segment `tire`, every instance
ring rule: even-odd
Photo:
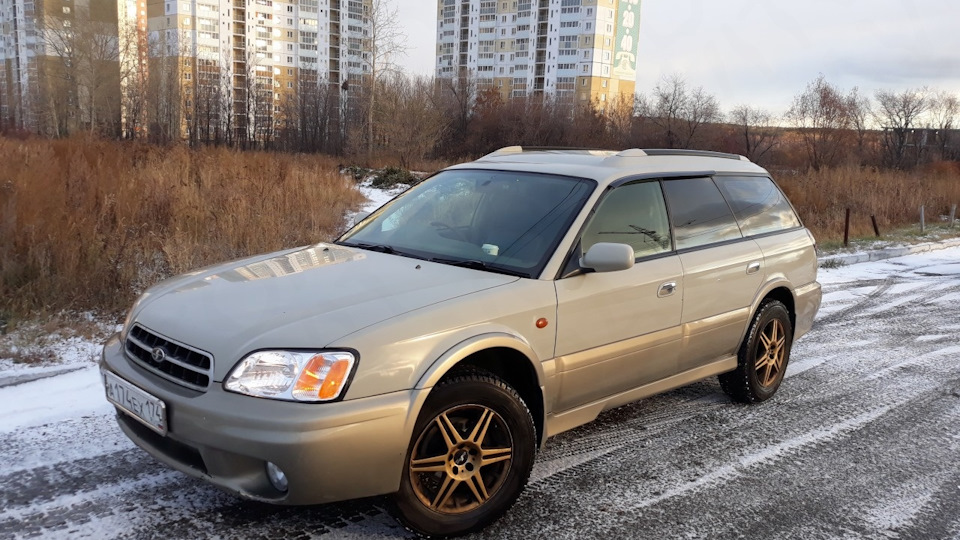
[[[736,370],[719,375],[719,379],[722,389],[737,402],[752,403],[765,401],[774,395],[782,382],[789,358],[793,337],[793,330],[788,310],[779,300],[767,299],[762,302],[751,323],[747,335],[738,352],[738,365]]]
[[[526,484],[533,465],[536,449],[536,430],[529,410],[516,391],[500,378],[485,372],[471,372],[456,375],[438,385],[428,398],[417,420],[407,452],[399,491],[393,497],[398,520],[406,527],[422,535],[456,536],[479,530],[500,517],[516,500]]]

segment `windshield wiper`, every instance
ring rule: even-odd
[[[443,264],[460,267],[488,271],[508,275],[527,278],[531,277],[529,273],[517,271],[491,265],[482,261],[474,259],[456,259],[432,258],[426,260]]]
[[[391,246],[383,244],[368,243],[358,242],[354,243],[340,242],[336,242],[340,245],[359,248],[388,254],[401,256],[423,260],[424,258],[405,251],[399,250]]]

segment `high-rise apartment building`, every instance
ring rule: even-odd
[[[271,127],[281,112],[284,101],[302,86],[335,88],[338,99],[349,91],[351,84],[367,72],[370,0],[147,0],[151,71],[173,71],[183,95],[183,125],[191,125],[191,115],[211,113],[223,124],[225,115],[230,116],[230,129],[242,137],[259,137],[258,132]],[[212,93],[224,98],[213,112],[204,104]]]
[[[57,134],[104,125],[107,121],[119,124],[127,135],[162,132],[161,137],[187,136],[201,127],[235,139],[263,138],[276,124],[288,97],[325,90],[338,102],[360,91],[359,80],[368,72],[371,0],[0,0],[0,126]]]
[[[31,87],[36,88],[37,72],[37,56],[36,7],[33,0],[0,0],[0,120],[7,128],[33,129],[35,122],[32,112],[34,108],[32,103],[37,93],[30,91]]]
[[[640,0],[438,0],[438,32],[436,74],[440,78],[475,77],[481,86],[492,86],[500,91],[502,97],[519,97],[540,93],[603,104],[621,94],[632,97],[635,87],[640,15]]]
[[[0,124],[5,128],[19,129],[57,136],[76,131],[116,126],[120,118],[121,102],[117,0],[0,0]]]

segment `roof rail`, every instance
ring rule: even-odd
[[[648,156],[690,156],[711,157],[738,160],[741,161],[750,161],[744,156],[736,154],[720,152],[699,150],[679,149],[645,149],[641,151]]]
[[[551,146],[510,146],[501,148],[482,157],[481,159],[506,155],[518,154],[526,152],[545,151],[603,151],[608,149],[595,148],[589,147],[573,147]]]

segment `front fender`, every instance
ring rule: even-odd
[[[490,332],[465,339],[446,351],[430,365],[420,378],[415,386],[416,389],[423,389],[435,386],[446,373],[461,361],[470,356],[481,351],[493,348],[509,348],[517,351],[527,358],[537,375],[537,386],[543,387],[544,375],[542,364],[530,344],[520,337],[506,332]]]

